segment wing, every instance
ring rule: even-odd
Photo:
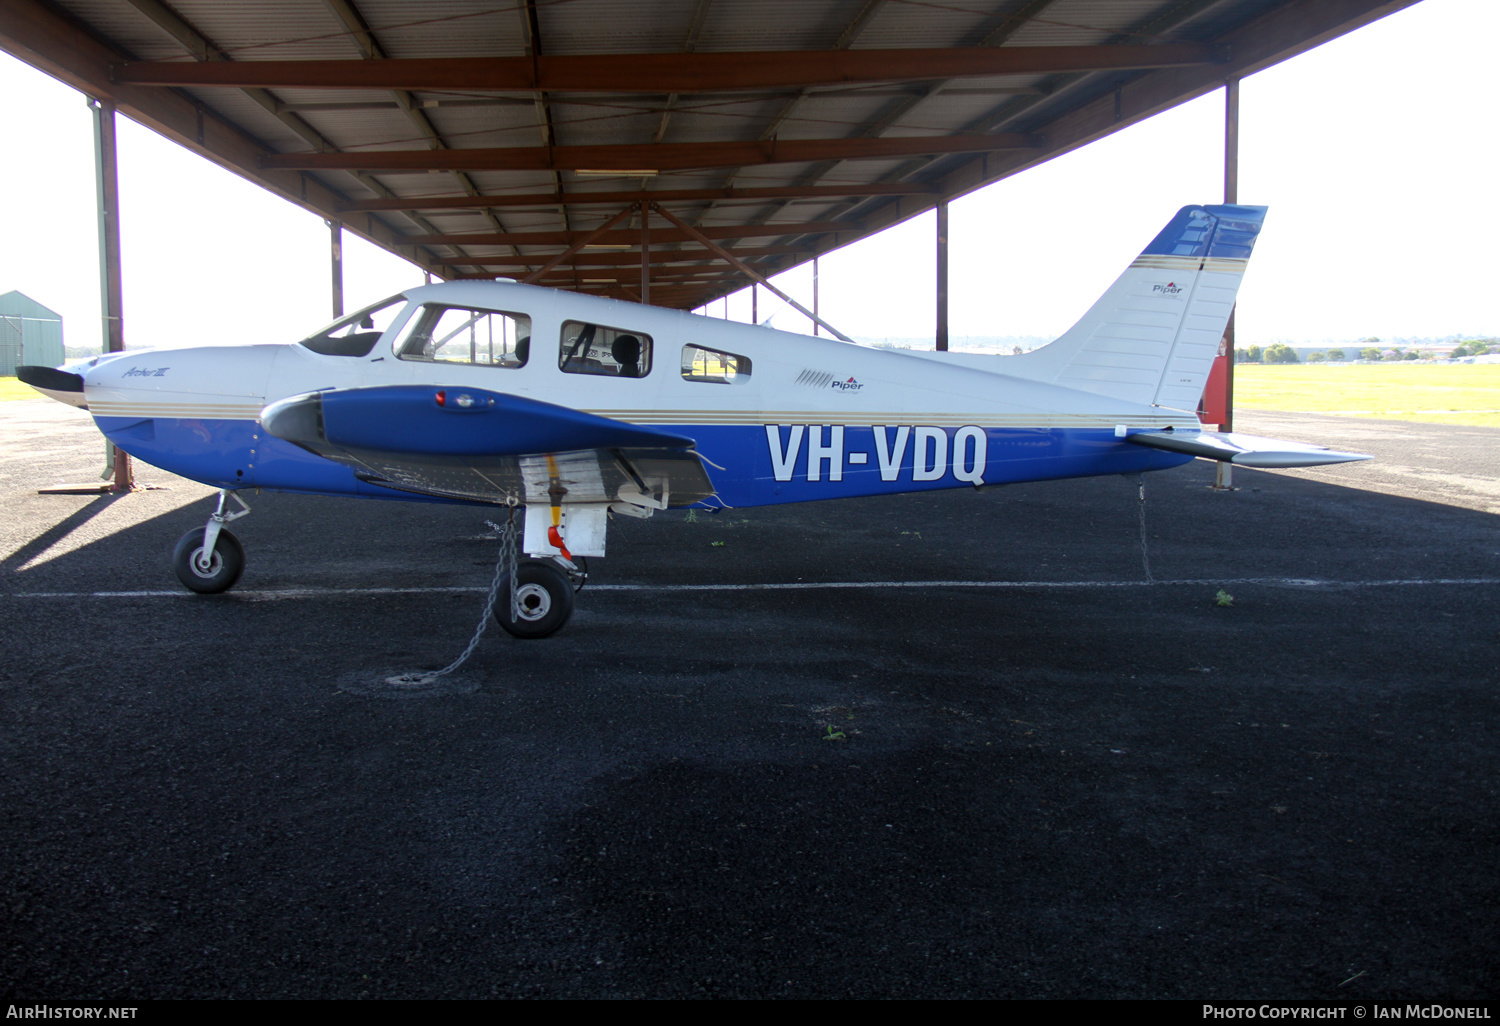
[[[330,460],[351,467],[359,479],[399,491],[492,503],[564,501],[570,503],[622,502],[654,508],[689,506],[716,491],[690,438],[513,395],[471,388],[406,385],[332,390],[293,396],[265,407],[260,418],[267,432]]]

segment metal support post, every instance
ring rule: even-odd
[[[813,261],[813,333],[815,337],[819,334],[819,258],[815,255]]]
[[[1224,204],[1237,204],[1240,79],[1233,78],[1226,81],[1224,145]],[[1226,388],[1224,422],[1220,424],[1220,431],[1233,431],[1233,412],[1235,316],[1232,308],[1225,330],[1224,343],[1226,351]],[[1215,489],[1233,490],[1232,465],[1221,460],[1217,465]]]
[[[639,205],[641,218],[641,274],[640,297],[643,304],[650,305],[650,261],[649,238],[649,208],[646,202],[642,201]]]
[[[752,309],[751,324],[758,324],[758,283],[752,283]]]
[[[936,317],[936,351],[947,351],[949,347],[949,289],[948,234],[949,230],[948,201],[942,198],[937,205],[937,265],[936,300],[937,304]]]
[[[343,282],[342,225],[340,221],[329,220],[325,222],[330,230],[331,279],[332,315],[334,319],[342,318],[344,311]]]
[[[89,102],[94,122],[96,189],[100,263],[101,312],[104,351],[111,353],[124,351],[120,263],[119,208],[115,119],[115,106],[111,103],[90,98]],[[111,444],[106,447],[114,468],[112,491],[123,492],[133,489],[133,473],[129,455]]]

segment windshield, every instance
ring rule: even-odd
[[[407,301],[405,295],[396,295],[366,307],[339,320],[304,340],[300,344],[319,354],[341,356],[365,356],[372,350],[376,342],[404,308]]]

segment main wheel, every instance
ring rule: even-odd
[[[501,627],[516,638],[529,639],[546,637],[561,628],[570,617],[574,606],[574,590],[565,573],[552,562],[524,561],[518,565],[516,598],[520,616],[512,619],[509,601],[509,575],[502,579],[494,609],[494,616]]]
[[[199,528],[183,536],[176,545],[173,556],[173,568],[181,583],[190,590],[202,594],[217,594],[228,590],[237,582],[244,568],[245,559],[243,546],[231,532],[220,529],[212,556],[206,568],[199,566],[199,557],[203,548],[204,529]]]

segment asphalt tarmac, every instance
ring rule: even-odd
[[[236,592],[203,598],[182,591],[168,566],[172,545],[210,511],[211,490],[141,467],[141,482],[168,487],[119,497],[36,495],[39,486],[98,477],[103,444],[85,416],[40,399],[0,404],[0,770],[0,976],[7,1002],[242,997],[1029,997],[1478,1001],[1500,991],[1500,602],[1500,431],[1289,415],[1242,415],[1238,428],[1376,453],[1376,463],[1297,472],[1236,471],[1237,492],[1213,492],[1206,462],[1147,477],[1148,583],[1135,482],[1113,478],[617,521],[571,623],[551,639],[521,643],[493,628],[460,671],[427,688],[394,688],[387,676],[446,664],[469,640],[497,552],[480,508],[260,494],[235,526],[249,563]]]

